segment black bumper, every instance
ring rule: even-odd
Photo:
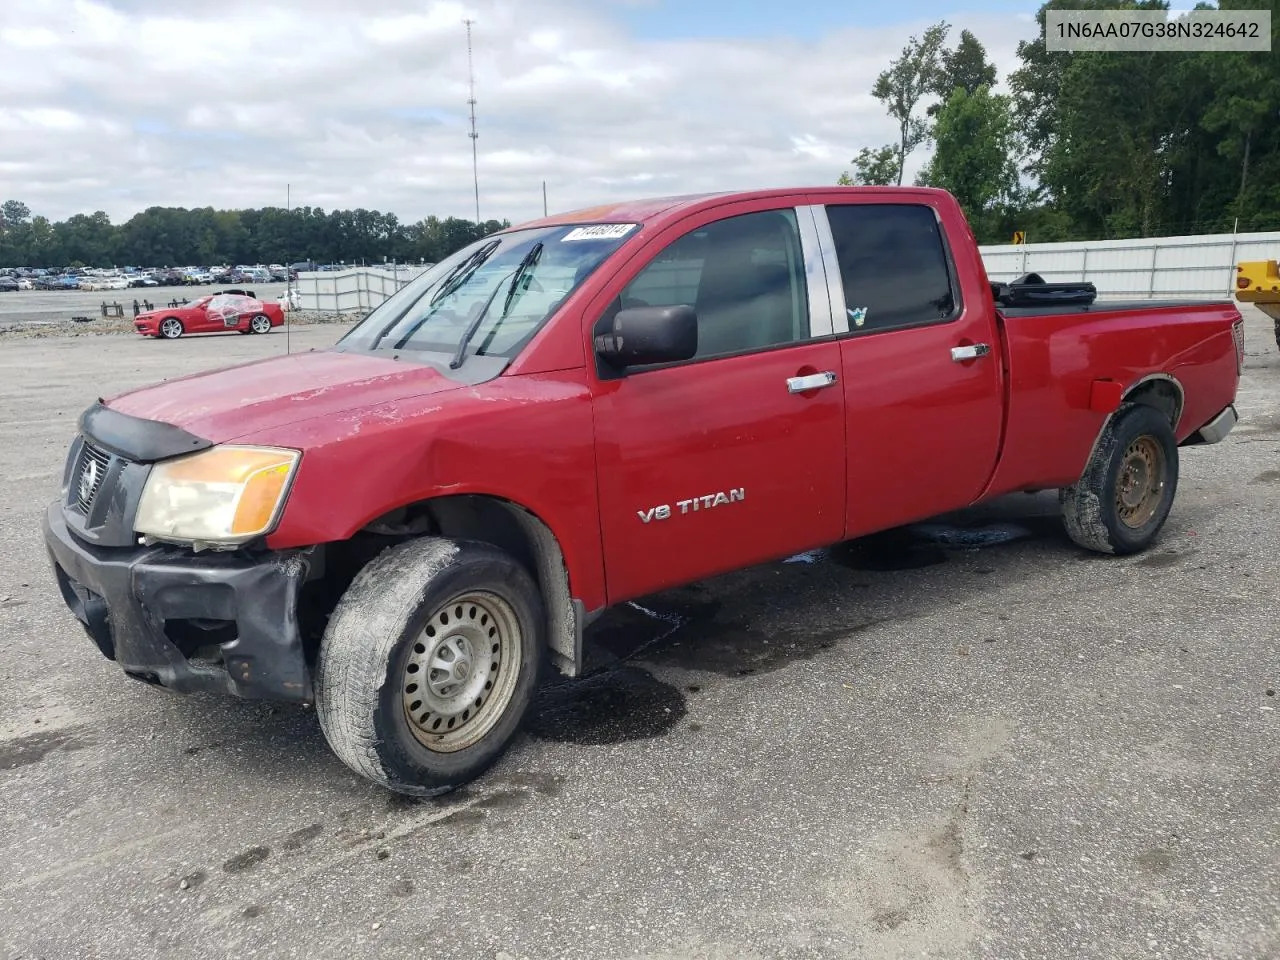
[[[313,688],[298,624],[298,594],[311,566],[307,554],[297,551],[272,553],[256,559],[225,553],[194,554],[166,547],[98,548],[82,542],[69,531],[59,502],[49,506],[44,521],[45,539],[64,600],[106,658],[116,661],[129,675],[183,694],[202,691],[230,693],[244,698],[312,702]]]

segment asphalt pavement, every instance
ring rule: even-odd
[[[350,773],[329,753],[312,710],[168,694],[129,680],[98,654],[58,598],[38,531],[79,412],[96,398],[130,386],[285,350],[284,335],[191,337],[170,343],[122,336],[0,341],[0,920],[0,959],[297,957],[304,958],[747,960],[758,958],[1280,958],[1280,625],[1280,360],[1269,322],[1252,308],[1238,428],[1223,444],[1183,451],[1179,496],[1160,544],[1139,558],[1104,558],[1077,550],[1061,531],[1053,495],[1019,495],[948,520],[1013,538],[981,547],[901,534],[736,573],[615,610],[592,628],[592,676],[543,691],[527,731],[494,771],[465,791],[427,803],[388,794]],[[339,333],[331,325],[293,331],[292,350],[326,345]]]

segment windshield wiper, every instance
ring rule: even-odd
[[[543,243],[539,241],[534,244],[520,263],[512,280],[505,299],[503,311],[500,318],[505,318],[510,310],[520,282],[528,271],[538,263],[544,247]]]
[[[494,240],[482,247],[455,267],[444,279],[429,303],[434,305],[464,284],[471,274],[483,264],[501,244],[501,240]]]
[[[499,320],[504,319],[511,305],[520,280],[539,261],[544,245],[540,240],[532,246],[514,270],[504,303],[503,312]],[[475,318],[469,323],[449,364],[450,369],[456,369],[462,365],[466,348],[482,323],[497,293],[503,287],[500,281]]]
[[[494,240],[479,249],[452,269],[440,284],[428,302],[428,307],[433,307],[447,296],[465,284],[490,257],[501,244],[501,240]],[[402,349],[434,313],[428,309],[423,315],[395,344],[394,349]],[[370,349],[376,348],[383,338],[389,334],[400,318],[396,318],[375,339]]]

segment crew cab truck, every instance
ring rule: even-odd
[[[46,511],[45,534],[61,594],[103,654],[131,676],[165,688],[314,703],[326,739],[349,768],[397,792],[433,796],[477,777],[511,743],[547,664],[572,678],[580,671],[584,627],[608,606],[703,578],[884,530],[1016,491],[1058,489],[1066,530],[1079,545],[1106,555],[1142,551],[1158,536],[1174,500],[1181,447],[1219,441],[1231,430],[1243,352],[1241,315],[1232,303],[1148,302],[998,309],[973,235],[954,197],[932,188],[832,188],[653,198],[549,217],[490,235],[432,266],[326,349],[263,360],[131,391],[86,409],[67,457],[61,495]]]

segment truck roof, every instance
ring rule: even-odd
[[[814,193],[831,194],[853,193],[865,195],[872,194],[916,195],[920,197],[945,196],[945,191],[935,188],[905,186],[899,187],[817,185],[757,190],[712,192],[626,200],[568,211],[514,225],[508,230],[517,230],[545,226],[607,222],[648,224],[675,218],[699,208],[715,206],[732,201],[778,198]]]

